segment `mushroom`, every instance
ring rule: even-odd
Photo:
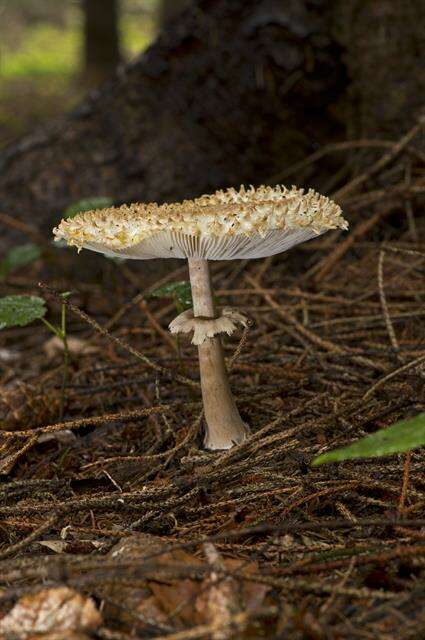
[[[96,251],[111,256],[133,259],[146,259],[167,257],[188,259],[193,301],[193,312],[179,317],[170,324],[171,332],[194,330],[194,340],[198,345],[200,373],[206,430],[204,442],[205,448],[212,450],[227,449],[244,441],[249,433],[248,427],[241,419],[230,389],[220,338],[220,332],[231,333],[238,322],[245,323],[245,317],[230,308],[218,316],[213,299],[208,261],[267,257],[285,251],[330,229],[346,229],[347,225],[337,204],[314,191],[280,186],[273,187],[246,188],[242,186],[238,191],[232,188],[173,204],[134,204],[83,213],[62,221],[54,231],[57,240],[64,239],[71,245]]]

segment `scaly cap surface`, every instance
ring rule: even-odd
[[[246,188],[242,186],[238,191],[233,188],[174,204],[133,204],[82,213],[69,220],[64,219],[54,231],[56,239],[64,238],[69,244],[120,257],[146,259],[159,257],[219,259],[258,258],[278,253],[331,229],[348,227],[339,206],[328,198],[313,191],[281,186],[272,187]]]

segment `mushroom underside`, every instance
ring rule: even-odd
[[[110,256],[131,259],[177,258],[183,259],[189,258],[216,260],[248,259],[265,257],[283,252],[296,245],[316,237],[321,233],[310,227],[291,229],[277,229],[271,230],[262,235],[258,233],[227,235],[223,236],[203,235],[196,236],[174,231],[161,231],[139,242],[121,249],[106,241],[101,243],[88,240],[83,242],[82,247]]]

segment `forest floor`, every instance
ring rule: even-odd
[[[184,263],[162,262],[161,279],[139,262],[118,263],[45,245],[43,257],[29,269],[10,275],[1,287],[6,294],[29,292],[46,297],[51,322],[59,316],[58,299],[36,285],[40,279],[57,291],[74,290],[67,313],[69,335],[84,341],[74,348],[68,379],[63,387],[62,354],[48,342],[51,337],[42,323],[0,333],[1,382],[0,617],[19,603],[29,611],[38,597],[53,608],[47,588],[65,586],[93,599],[99,614],[77,634],[60,633],[59,638],[163,638],[181,640],[198,638],[365,639],[419,639],[425,635],[425,450],[389,457],[310,467],[315,455],[424,411],[425,313],[425,229],[423,211],[425,161],[405,143],[386,152],[388,158],[336,193],[350,222],[350,231],[328,234],[282,255],[259,261],[213,263],[214,283],[219,301],[239,307],[254,321],[245,334],[223,340],[238,408],[253,432],[246,442],[226,452],[202,451],[202,413],[195,348],[185,339],[181,345],[181,362],[167,326],[176,313],[172,303],[149,296],[161,283],[188,279]]]
[[[78,104],[82,98],[93,86],[93,78],[89,81],[83,78],[83,17],[78,3],[71,3],[59,10],[56,2],[50,2],[50,10],[53,14],[62,12],[62,19],[57,22],[49,13],[49,4],[44,2],[45,20],[31,20],[10,4],[2,18],[3,23],[9,27],[2,34],[0,101],[0,148],[11,143],[24,133],[52,121]],[[122,13],[120,24],[121,47],[124,61],[130,60],[145,50],[153,40],[157,31],[156,21],[157,3],[153,0],[146,3],[144,10],[130,10],[128,6]]]

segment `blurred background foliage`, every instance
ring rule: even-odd
[[[187,3],[183,0],[0,0],[0,147],[8,143],[25,131],[57,115],[76,104],[86,91],[112,72],[116,62],[112,51],[110,66],[107,59],[98,61],[99,65],[96,70],[96,24],[91,23],[90,12],[101,10],[106,19],[103,28],[110,31],[105,35],[114,47],[110,30],[115,27],[117,36],[115,45],[122,61],[129,61],[149,46],[155,38],[164,23],[170,19]],[[87,47],[91,47],[94,60],[89,66]],[[104,38],[99,47],[104,48]]]

